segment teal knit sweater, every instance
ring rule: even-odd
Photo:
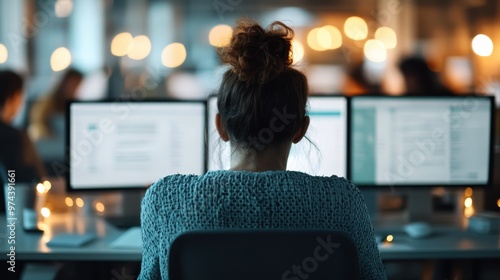
[[[171,244],[177,235],[190,230],[213,229],[275,228],[284,229],[328,229],[345,231],[354,238],[359,255],[362,279],[386,279],[385,273],[374,236],[373,228],[361,192],[347,180],[335,176],[329,177],[311,176],[301,172],[285,171],[256,172],[236,171],[211,171],[204,175],[172,175],[159,180],[148,189],[142,201],[141,223],[143,247],[141,271],[138,279],[168,279],[168,252]]]

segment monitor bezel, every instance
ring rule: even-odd
[[[190,100],[169,98],[163,99],[145,99],[141,100],[133,99],[127,99],[122,99],[87,100],[71,100],[66,102],[65,121],[65,152],[64,167],[67,169],[64,173],[64,177],[67,193],[90,192],[129,191],[136,192],[139,190],[144,190],[150,187],[150,185],[141,186],[133,185],[116,187],[106,186],[97,188],[93,187],[85,187],[73,188],[71,185],[71,164],[70,155],[71,147],[70,149],[71,137],[70,129],[71,119],[71,106],[74,104],[101,104],[124,103],[174,103],[201,104],[204,111],[203,115],[204,119],[203,122],[204,129],[206,132],[207,122],[207,104],[205,99],[188,99]],[[203,153],[203,174],[207,172],[207,164],[206,160],[207,156],[207,150],[205,144],[202,149]]]
[[[382,95],[369,94],[363,95],[352,96],[348,98],[348,130],[347,134],[348,140],[348,152],[347,159],[348,163],[347,170],[347,178],[355,185],[360,188],[367,189],[376,189],[385,188],[393,190],[394,188],[407,189],[417,189],[442,187],[449,188],[463,188],[467,187],[478,188],[490,188],[493,183],[493,179],[495,135],[495,103],[494,96],[488,95],[467,94],[450,96],[422,94],[424,95]],[[365,99],[363,98],[392,99],[447,99],[464,100],[468,98],[478,98],[489,101],[490,109],[490,122],[489,153],[487,182],[483,184],[459,184],[455,183],[445,184],[431,184],[427,183],[423,184],[399,184],[362,184],[352,181],[352,170],[351,166],[353,162],[352,157],[353,150],[353,145],[351,145],[352,129],[353,100],[358,99]]]

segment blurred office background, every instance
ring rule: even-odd
[[[500,92],[500,52],[494,48],[500,43],[498,31],[500,6],[496,0],[469,0],[409,1],[399,0],[275,1],[213,0],[174,1],[156,0],[143,1],[123,0],[67,0],[13,1],[1,0],[0,5],[1,18],[0,39],[0,68],[14,68],[24,73],[29,80],[27,100],[36,100],[48,92],[64,71],[71,67],[84,73],[85,79],[78,91],[77,99],[113,98],[134,95],[157,97],[173,96],[181,98],[202,98],[215,89],[222,70],[214,46],[221,46],[238,17],[252,17],[264,24],[280,19],[295,28],[294,62],[307,73],[311,83],[311,91],[317,93],[351,93],[364,91],[354,73],[361,67],[366,84],[390,94],[402,94],[405,90],[403,80],[397,68],[398,61],[403,57],[412,55],[424,57],[431,68],[450,89],[458,93],[483,92],[491,94]]]

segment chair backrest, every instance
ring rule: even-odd
[[[199,280],[258,279],[262,280],[273,279],[286,279],[293,280],[306,279],[310,280],[319,279],[360,279],[360,271],[357,250],[351,237],[344,232],[323,230],[213,230],[209,231],[197,231],[187,232],[178,236],[172,244],[169,255],[169,280]]]

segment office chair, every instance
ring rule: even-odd
[[[321,279],[360,279],[360,272],[357,251],[352,238],[344,232],[323,230],[212,230],[208,231],[192,231],[179,235],[172,244],[169,255],[169,280],[227,280],[231,279],[248,280],[288,279],[293,280],[306,279],[310,280]]]

